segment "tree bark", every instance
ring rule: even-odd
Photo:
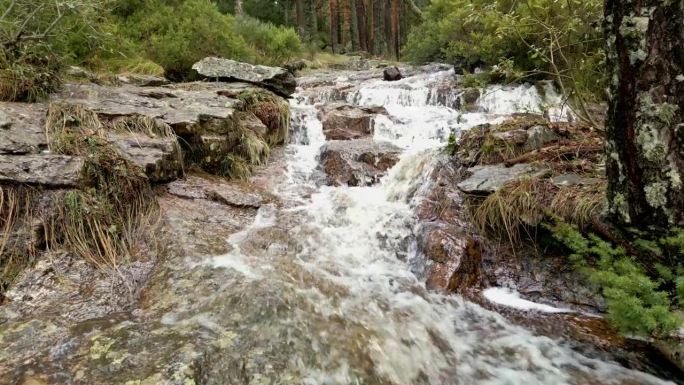
[[[392,50],[395,58],[399,60],[400,52],[400,10],[401,6],[400,1],[402,0],[391,0],[391,33],[392,37],[391,41],[392,45]]]
[[[243,15],[243,1],[241,0],[235,0],[234,7],[234,13],[236,16],[240,16]]]
[[[384,29],[385,11],[385,7],[384,5],[386,0],[374,0],[372,1],[374,8],[374,51],[375,54],[382,54],[384,51],[384,38],[385,34]]]
[[[358,51],[360,46],[359,29],[358,17],[357,12],[357,0],[349,0],[350,16],[350,25],[351,33],[352,51]]]
[[[306,39],[306,27],[305,8],[305,4],[304,0],[295,0],[295,9],[296,15],[297,29],[300,37],[304,42]]]
[[[316,4],[316,0],[309,0],[310,30],[310,34],[311,32],[310,41],[316,39],[319,31],[318,28],[318,13]]]
[[[338,21],[339,21],[338,8],[337,0],[330,0],[330,23],[331,45],[332,53],[339,53],[339,44]]]
[[[357,29],[359,37],[359,46],[362,51],[368,51],[367,23],[366,16],[366,8],[363,0],[354,0],[356,4],[357,25]]]
[[[607,59],[611,76],[609,110],[606,127],[606,171],[609,184],[607,193],[609,218],[615,223],[626,226],[659,227],[684,224],[684,125],[682,121],[684,109],[684,45],[681,40],[684,35],[684,1],[634,0],[605,0],[605,27],[607,42]]]

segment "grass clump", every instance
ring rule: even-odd
[[[666,337],[683,323],[677,313],[684,304],[684,268],[681,263],[681,258],[684,254],[684,230],[676,228],[665,231],[666,235],[655,239],[633,239],[631,244],[636,246],[635,254],[628,252],[622,247],[616,247],[611,243],[594,234],[583,235],[576,227],[560,222],[548,226],[555,238],[572,252],[569,258],[574,268],[582,272],[589,282],[601,291],[607,302],[607,315],[612,324],[623,334],[647,337]]]
[[[31,217],[35,214],[38,191],[34,188],[28,186],[0,185],[0,294],[4,292],[17,276],[22,271],[33,263],[37,252],[36,247],[41,245],[40,235],[32,226]]]
[[[287,139],[289,131],[290,119],[290,111],[288,103],[281,98],[268,91],[262,90],[250,90],[239,93],[237,97],[242,103],[241,110],[247,112],[253,113],[269,129],[265,139],[268,144],[272,146],[284,143]]]
[[[38,44],[22,44],[15,49],[0,48],[0,100],[15,102],[34,102],[45,98],[60,87],[62,83],[61,73],[62,69],[62,64],[59,58],[49,51],[48,47]]]
[[[157,208],[156,200],[147,178],[140,167],[123,157],[117,149],[106,140],[102,124],[95,113],[79,105],[50,104],[46,126],[51,150],[56,153],[85,157],[84,173],[88,184],[79,189],[70,191],[56,206],[55,214],[50,222],[47,238],[49,247],[66,248],[99,267],[115,267],[132,259],[131,248],[141,239],[144,229],[152,220]]]

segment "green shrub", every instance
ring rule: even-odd
[[[573,85],[566,88],[580,91],[586,94],[602,96],[605,85],[603,43],[600,21],[602,17],[602,2],[595,0],[575,0],[565,1],[543,0],[530,0],[515,2],[507,0],[490,1],[480,0],[471,1],[461,0],[435,0],[425,9],[425,21],[411,30],[403,52],[406,58],[415,62],[439,61],[458,62],[463,64],[493,66],[508,60],[512,61],[517,69],[526,72],[525,76],[552,76],[554,80]]]
[[[654,240],[637,240],[633,243],[635,247],[662,261],[644,260],[629,254],[621,247],[615,247],[610,243],[593,234],[583,236],[575,227],[561,222],[550,227],[554,237],[571,250],[570,260],[575,268],[583,272],[591,283],[599,288],[606,300],[609,319],[621,333],[643,336],[664,336],[677,329],[682,322],[675,314],[676,309],[684,304],[684,270],[679,264],[682,254],[684,242],[684,232],[680,229],[673,229],[670,235]]]
[[[293,28],[277,27],[270,23],[265,23],[253,18],[244,16],[236,18],[237,28],[248,43],[252,47],[256,50],[258,57],[253,61],[276,65],[281,65],[296,56],[302,54],[303,50],[300,38]]]

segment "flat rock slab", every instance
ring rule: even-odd
[[[327,176],[327,181],[329,185],[341,186],[345,185],[358,186],[371,185],[378,182],[386,173],[388,169],[395,165],[399,158],[400,149],[388,143],[382,142],[375,142],[369,139],[358,139],[345,141],[334,141],[327,143],[322,147],[319,159],[321,168]]]
[[[128,133],[124,134],[116,133],[112,133],[108,135],[107,140],[115,145],[120,149],[124,156],[135,163],[143,169],[151,182],[155,183],[166,182],[176,179],[182,175],[183,171],[183,158],[178,140],[175,136],[169,137],[150,137],[146,135],[138,133]]]
[[[229,206],[247,208],[253,208],[257,209],[263,205],[272,202],[274,199],[271,195],[254,185],[239,181],[227,182],[223,180],[214,180],[191,175],[183,180],[179,180],[168,184],[167,191],[172,195],[183,198],[212,200]]]
[[[73,104],[80,104],[95,112],[102,117],[112,119],[117,117],[139,115],[159,119],[168,124],[179,134],[193,134],[211,127],[220,127],[220,124],[203,124],[207,122],[231,123],[239,100],[224,96],[227,92],[232,94],[255,87],[244,84],[208,83],[196,82],[159,87],[142,87],[131,85],[123,85],[119,87],[109,87],[92,84],[67,84],[61,92],[52,96],[52,101],[63,101]]]
[[[45,119],[47,108],[45,104],[12,103],[0,102],[0,154],[36,154],[47,148],[48,145],[45,133]]]
[[[296,81],[292,73],[283,68],[258,65],[254,65],[216,57],[207,57],[196,63],[192,67],[199,75],[209,78],[232,81],[233,80],[247,82],[255,84],[271,90],[279,95],[288,97],[294,93],[296,88]]]
[[[498,190],[509,182],[519,178],[520,176],[534,172],[535,170],[530,164],[517,164],[511,167],[506,167],[500,164],[495,165],[477,166],[468,168],[468,172],[473,173],[470,177],[464,180],[457,185],[460,190],[466,193],[475,194],[489,194]]]
[[[48,187],[75,187],[80,185],[83,181],[84,158],[79,157],[60,155],[0,155],[0,182],[7,183],[16,183],[47,186]]]

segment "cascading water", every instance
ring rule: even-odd
[[[443,144],[448,135],[480,123],[497,121],[525,106],[527,112],[540,112],[542,98],[532,86],[486,90],[478,112],[464,113],[448,107],[459,95],[436,98],[432,86],[453,76],[447,71],[418,75],[397,82],[365,81],[345,96],[348,102],[365,106],[383,104],[390,115],[376,120],[375,139],[389,141],[405,149],[400,161],[378,185],[367,187],[340,187],[318,186],[315,179],[316,157],[325,140],[314,104],[337,94],[326,88],[316,97],[299,97],[292,101],[294,141],[287,149],[288,178],[273,189],[278,195],[298,198],[275,214],[270,205],[257,224],[230,240],[238,251],[212,259],[214,266],[232,269],[237,273],[225,287],[224,300],[235,304],[234,311],[243,312],[243,340],[259,348],[261,364],[277,368],[278,375],[269,377],[269,383],[335,384],[607,384],[659,384],[664,382],[650,375],[582,355],[546,337],[535,336],[526,329],[512,325],[501,316],[459,297],[430,293],[409,267],[415,255],[413,200],[431,170],[436,149]],[[260,237],[249,236],[277,223],[287,231],[289,250],[271,247],[257,257],[251,244]],[[559,100],[547,90],[547,100]],[[243,293],[250,293],[248,300],[243,299]]]

